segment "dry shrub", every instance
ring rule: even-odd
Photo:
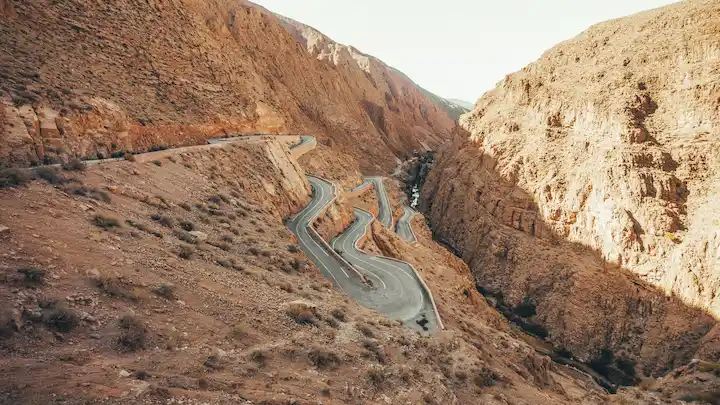
[[[119,321],[120,334],[118,338],[118,343],[122,349],[129,351],[136,351],[144,348],[147,342],[147,337],[148,333],[146,328],[141,319],[134,315],[124,315]]]
[[[62,169],[68,171],[85,171],[87,167],[87,165],[82,161],[78,159],[74,159],[62,165]]]
[[[368,324],[362,323],[357,323],[356,327],[364,336],[369,337],[374,337],[374,331]]]
[[[35,268],[21,268],[16,271],[23,275],[23,283],[30,285],[39,285],[44,283],[46,274],[46,270]]]
[[[2,169],[0,172],[0,188],[14,188],[22,186],[28,183],[31,179],[30,175],[25,170],[17,169]]]
[[[175,291],[175,286],[171,284],[162,284],[152,290],[155,294],[161,297],[165,298],[169,300],[173,300],[176,298]]]
[[[332,316],[338,320],[342,322],[346,322],[347,320],[347,316],[345,312],[341,309],[339,308],[335,308],[331,313]],[[314,284],[313,287],[315,286]]]
[[[191,246],[187,245],[181,245],[179,250],[178,252],[178,256],[186,260],[190,260],[194,257],[195,253],[195,249]]]
[[[62,303],[56,303],[52,302],[43,314],[42,321],[46,326],[59,332],[65,333],[69,332],[79,325],[79,318],[73,310],[67,307]]]
[[[260,349],[256,349],[251,352],[249,356],[250,360],[253,361],[259,365],[260,367],[264,366],[267,360],[267,356],[264,351]]]
[[[292,306],[286,310],[286,314],[296,322],[296,323],[301,324],[314,325],[316,322],[316,318],[314,313],[308,308],[303,307],[299,306]]]
[[[96,215],[93,219],[93,223],[97,226],[104,229],[109,229],[119,227],[121,226],[120,221],[116,218],[108,216],[100,215]]]
[[[325,370],[332,369],[336,368],[341,362],[341,360],[337,353],[328,349],[318,346],[316,346],[308,352],[308,359],[312,365],[321,370]]]

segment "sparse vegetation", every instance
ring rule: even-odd
[[[342,322],[346,322],[347,320],[347,316],[345,312],[342,309],[336,308],[331,313],[332,316],[338,320]]]
[[[186,211],[190,212],[192,210],[192,206],[188,203],[186,202],[182,202],[178,204],[178,205]]]
[[[151,217],[152,220],[159,223],[164,226],[171,229],[173,228],[175,224],[174,220],[170,217],[162,215],[157,214],[153,214]]]
[[[174,285],[170,284],[161,284],[152,290],[155,294],[161,297],[165,298],[169,300],[174,300],[176,297],[175,292],[176,290]]]
[[[147,342],[147,337],[148,333],[146,328],[141,319],[134,315],[125,315],[120,318],[118,325],[120,330],[120,334],[118,338],[118,343],[122,349],[129,351],[136,351],[144,348]]]
[[[152,164],[159,167],[162,166],[162,162],[158,160],[154,160],[153,162],[152,160]]]
[[[115,218],[107,216],[101,215],[96,215],[93,220],[93,223],[97,226],[104,229],[118,228],[121,226],[119,220]]]
[[[188,232],[183,230],[176,230],[174,233],[177,238],[183,242],[190,244],[196,244],[198,243],[198,239],[194,236]]]
[[[285,313],[297,323],[300,324],[314,325],[316,322],[316,318],[314,313],[308,308],[298,306],[294,306],[289,308]]]
[[[78,159],[74,159],[62,165],[62,169],[66,171],[85,171],[87,167],[86,163]]]
[[[67,180],[60,172],[57,168],[53,167],[45,166],[35,168],[34,172],[36,177],[40,179],[44,180],[50,184],[54,185],[61,184],[67,182]]]
[[[22,186],[28,183],[31,179],[29,175],[26,171],[19,169],[0,169],[0,188],[14,188]]]
[[[186,260],[190,260],[194,257],[195,253],[195,249],[192,246],[188,245],[181,245],[179,250],[178,252],[178,256]]]
[[[44,283],[46,274],[45,270],[37,268],[21,268],[17,271],[24,276],[23,279],[24,283],[28,285],[39,285]]]
[[[264,351],[260,350],[261,349],[256,349],[251,352],[249,356],[250,360],[256,363],[261,367],[264,366],[267,359],[267,356]]]
[[[180,227],[186,231],[190,232],[195,230],[196,228],[193,222],[186,220],[179,220]]]
[[[374,332],[373,330],[368,324],[364,323],[357,323],[356,327],[364,336],[369,337],[374,337]]]
[[[325,370],[332,369],[336,368],[341,362],[340,358],[335,352],[325,348],[317,346],[309,351],[308,355],[308,359],[313,366],[321,370]]]

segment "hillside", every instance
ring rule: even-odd
[[[507,77],[478,101],[473,111],[464,117],[452,145],[441,152],[422,192],[422,203],[437,235],[452,244],[470,266],[479,284],[501,295],[511,307],[527,301],[538,305],[533,320],[547,327],[552,338],[582,358],[591,359],[603,350],[629,354],[644,364],[645,375],[658,375],[695,357],[717,360],[715,324],[720,311],[718,254],[720,133],[717,125],[720,109],[720,46],[720,4],[716,1],[688,1],[600,24],[546,52],[538,61]]]
[[[208,137],[240,132],[311,133],[354,156],[367,171],[391,170],[396,164],[394,155],[401,157],[414,150],[433,148],[449,136],[454,120],[418,90],[412,82],[372,57],[366,72],[356,64],[330,63],[309,53],[278,16],[249,2],[224,0],[200,1],[195,0],[149,1],[121,0],[107,4],[72,1],[56,2],[6,2],[1,10],[0,43],[4,51],[0,61],[0,99],[0,161],[9,166],[63,160],[73,157],[105,157],[125,151],[140,151],[160,147],[202,143]]]

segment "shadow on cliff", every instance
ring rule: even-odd
[[[497,173],[495,159],[470,142],[462,129],[456,128],[453,143],[440,153],[421,192],[420,208],[430,223],[434,238],[442,242],[469,265],[480,293],[511,321],[526,331],[551,344],[556,358],[575,359],[586,364],[616,385],[630,385],[639,382],[640,376],[660,376],[698,356],[715,362],[720,352],[718,345],[708,333],[717,320],[704,310],[687,305],[678,298],[644,281],[627,269],[605,260],[600,252],[580,243],[570,241],[555,232],[538,212],[538,203],[530,193],[516,186],[512,174]]]

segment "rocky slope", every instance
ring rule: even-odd
[[[463,117],[452,146],[440,153],[422,194],[423,205],[437,233],[455,246],[471,266],[478,283],[503,294],[503,299],[515,306],[527,301],[538,307],[533,319],[548,327],[551,337],[585,359],[592,359],[603,348],[641,360],[646,376],[689,361],[700,347],[702,357],[717,361],[717,349],[702,346],[717,339],[701,340],[720,314],[720,268],[718,264],[720,212],[717,201],[720,178],[720,129],[720,67],[720,4],[716,1],[688,1],[597,25],[546,52],[538,61],[507,77],[478,101],[473,111]]]
[[[369,240],[379,251],[412,261],[423,274],[434,293],[448,330],[425,337],[356,304],[335,288],[303,256],[282,220],[303,207],[309,197],[303,169],[278,142],[271,141],[212,148],[159,152],[151,162],[143,158],[93,166],[81,171],[36,170],[39,179],[15,188],[0,189],[0,354],[0,404],[27,405],[54,403],[69,405],[152,404],[408,404],[480,403],[496,405],[565,404],[668,404],[677,402],[632,388],[609,396],[585,374],[553,363],[524,342],[472,287],[473,281],[466,265],[430,240],[430,231],[416,220],[420,245],[409,246],[381,226],[374,226]]]
[[[186,0],[158,1],[117,0],[108,4],[73,0],[60,2],[0,2],[0,45],[4,51],[0,61],[0,163],[11,165],[56,161],[71,156],[86,157],[103,156],[166,146],[202,143],[208,137],[237,132],[291,132],[316,134],[321,140],[332,139],[336,148],[344,150],[367,170],[378,171],[395,167],[395,157],[417,149],[436,146],[448,136],[454,121],[403,75],[374,58],[319,38],[335,50],[325,58],[308,52],[307,43],[288,23],[269,11],[245,1],[215,0],[210,1]]]

